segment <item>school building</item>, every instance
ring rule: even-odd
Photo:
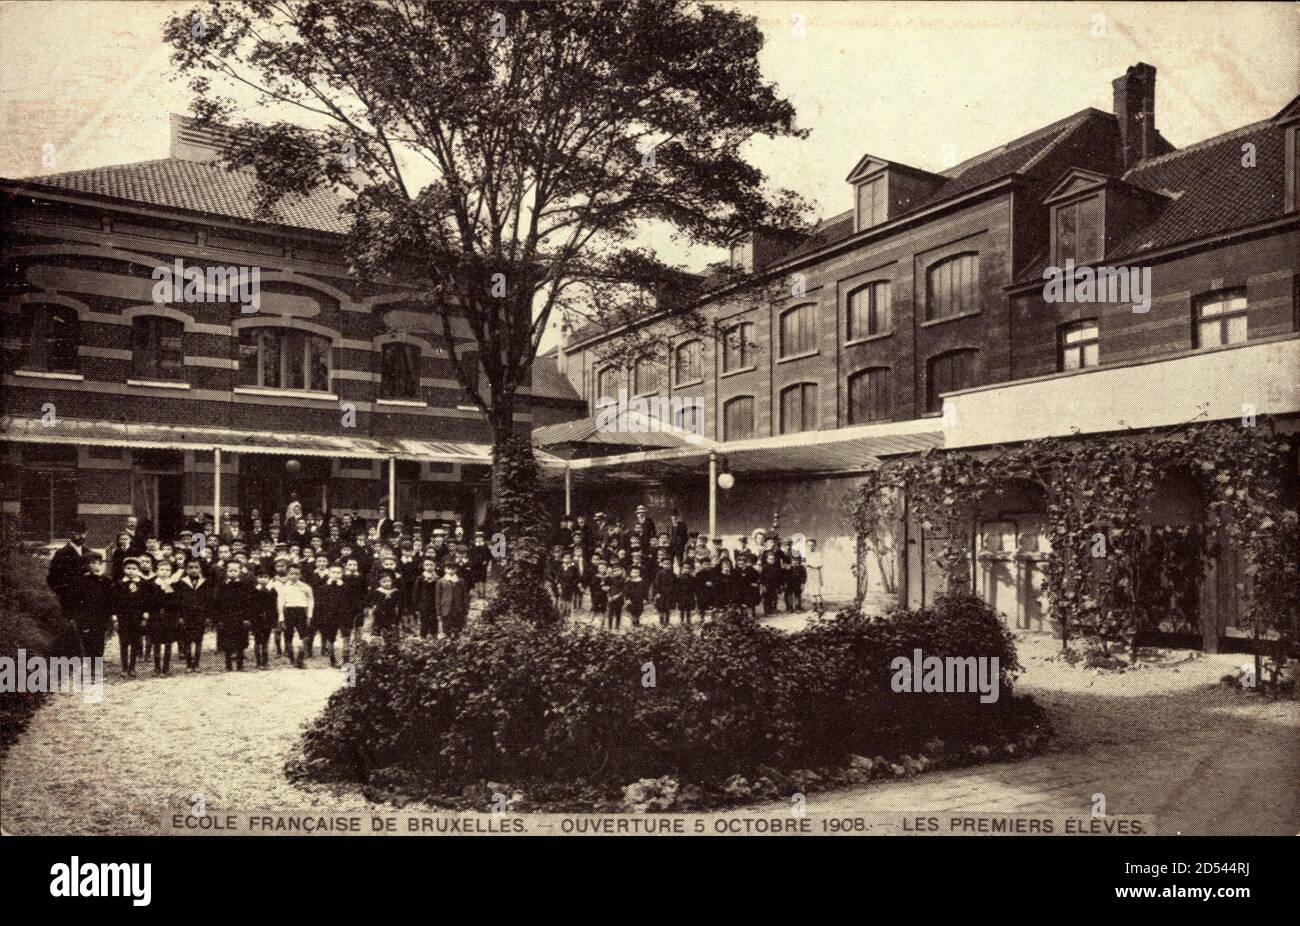
[[[1121,432],[1149,433],[1194,420],[1239,420],[1247,410],[1280,433],[1293,435],[1300,420],[1300,97],[1272,117],[1178,150],[1157,129],[1154,67],[1138,63],[1113,81],[1113,112],[1086,108],[946,170],[932,171],[870,153],[846,168],[845,211],[821,223],[808,238],[762,233],[735,244],[730,261],[783,282],[778,296],[756,300],[720,285],[701,302],[721,337],[679,336],[662,317],[663,355],[627,370],[601,362],[601,342],[614,334],[589,327],[571,333],[555,361],[586,404],[586,419],[536,429],[535,444],[568,462],[558,470],[571,504],[629,519],[635,504],[680,508],[692,529],[731,537],[779,522],[781,532],[819,539],[829,599],[848,600],[863,592],[870,607],[929,602],[944,584],[933,558],[937,540],[908,518],[894,527],[893,554],[860,561],[845,512],[864,470],[891,456],[939,448],[987,448],[1051,436],[1107,439]],[[1044,628],[1041,558],[1049,546],[1040,502],[1009,495],[982,517],[969,538],[977,590],[1022,628]],[[1210,648],[1234,632],[1241,576],[1233,547],[1222,543],[1188,628]],[[703,422],[683,411],[671,430],[607,433],[595,424],[598,404],[621,394],[634,397],[691,398],[703,402]],[[1067,266],[1083,274],[1118,267],[1102,298],[1079,289],[1069,301],[1045,296],[1045,273]],[[1152,524],[1199,523],[1205,507],[1170,484],[1151,503]],[[1294,456],[1288,490],[1295,505]]]
[[[326,191],[282,202],[271,215],[257,211],[251,172],[228,172],[214,163],[221,140],[174,115],[168,158],[1,182],[4,241],[2,452],[4,470],[0,517],[5,536],[38,543],[58,540],[75,518],[86,522],[91,545],[106,545],[130,513],[149,521],[161,536],[172,536],[186,516],[219,510],[224,518],[258,510],[266,521],[296,496],[305,509],[377,517],[390,494],[399,515],[481,524],[489,494],[489,427],[456,382],[453,363],[475,363],[473,338],[462,323],[453,357],[442,347],[439,322],[419,307],[418,293],[400,285],[366,285],[349,278],[340,248],[346,228],[335,195]],[[581,402],[553,365],[527,387],[516,422],[522,431],[581,414]]]

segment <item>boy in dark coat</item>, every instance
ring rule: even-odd
[[[689,559],[683,559],[680,569],[680,574],[676,576],[673,586],[673,597],[679,612],[679,620],[684,624],[690,626],[692,619],[692,613],[696,605],[696,581],[693,564]]]
[[[269,669],[269,644],[272,633],[278,625],[278,593],[272,582],[272,574],[263,567],[257,570],[255,593],[256,611],[252,626],[255,660],[255,664],[258,668]]]
[[[455,636],[463,631],[468,620],[469,604],[468,583],[462,578],[462,574],[467,574],[469,569],[454,565],[449,565],[444,574],[437,582],[436,589],[437,611],[444,633],[450,637]]]
[[[414,584],[412,594],[412,606],[419,623],[420,635],[424,637],[438,637],[438,620],[436,592],[438,582],[437,565],[434,559],[428,558],[423,561],[422,574]]]
[[[607,609],[608,598],[605,588],[605,583],[608,576],[608,568],[598,555],[591,575],[589,588],[592,613],[604,617]]]
[[[661,551],[658,567],[651,582],[651,598],[659,617],[660,626],[667,626],[670,622],[671,611],[673,604],[673,595],[675,580],[671,564],[667,559],[666,551]]]
[[[624,585],[624,593],[628,611],[634,627],[640,626],[640,619],[644,609],[647,591],[646,583],[641,574],[640,566],[632,565],[628,579]]]
[[[110,628],[114,594],[114,584],[107,574],[107,564],[101,554],[93,553],[88,554],[86,571],[78,580],[71,597],[75,604],[75,625],[79,635],[80,653],[87,657],[103,657],[106,631]]]
[[[764,614],[769,615],[776,613],[778,597],[783,583],[783,574],[779,561],[779,554],[774,550],[770,550],[764,553],[760,576]]]
[[[379,575],[376,587],[370,591],[366,599],[366,612],[370,615],[373,629],[386,639],[395,639],[400,637],[400,593],[396,587],[394,576],[391,572],[384,572]]]
[[[623,569],[617,562],[608,572],[603,581],[603,589],[607,597],[606,614],[606,629],[620,629],[624,603],[624,590],[625,578]]]
[[[213,599],[216,583],[204,578],[200,561],[191,558],[185,565],[184,574],[173,589],[177,598],[176,607],[180,652],[185,660],[187,671],[198,672],[203,638],[207,622],[214,617]]]
[[[563,555],[560,576],[561,614],[566,617],[572,613],[581,596],[579,583],[580,579],[580,574],[571,554],[567,553]]]
[[[336,564],[329,567],[325,581],[317,586],[314,595],[314,624],[319,630],[321,637],[322,653],[328,656],[331,666],[337,666],[335,650],[335,641],[340,628],[346,618],[347,601],[348,595],[343,578],[343,567]]]
[[[113,615],[116,620],[123,674],[129,678],[136,678],[135,666],[142,649],[142,635],[153,606],[154,586],[142,578],[136,557],[124,557],[121,562],[123,577],[121,581],[116,583],[113,605]]]
[[[176,639],[178,623],[177,616],[177,596],[174,589],[177,579],[173,579],[172,564],[169,560],[162,560],[157,564],[154,582],[154,607],[147,631],[148,638],[153,647],[154,675],[170,675],[170,666],[172,646]]]
[[[793,554],[790,562],[783,567],[784,579],[784,601],[786,612],[792,612],[802,610],[802,592],[807,576],[806,570],[801,555]]]
[[[254,588],[241,579],[241,566],[237,561],[226,563],[226,574],[215,593],[215,598],[218,650],[225,655],[226,671],[234,669],[243,670],[244,654],[249,642],[249,629],[256,614],[257,606]]]

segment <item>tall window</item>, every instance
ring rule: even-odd
[[[239,334],[239,381],[240,385],[328,392],[330,383],[331,357],[331,343],[329,338],[294,329],[260,327],[242,330]]]
[[[810,352],[816,347],[815,318],[815,305],[807,304],[788,309],[779,318],[779,337],[780,357],[785,358]]]
[[[183,322],[162,316],[138,316],[132,320],[132,378],[144,380],[180,380],[183,375]]]
[[[858,230],[865,229],[883,223],[887,217],[886,185],[883,176],[873,180],[859,184],[857,190]]]
[[[723,439],[728,441],[748,439],[754,437],[754,398],[750,396],[740,396],[728,400],[723,407]]]
[[[887,280],[869,284],[850,293],[848,300],[848,339],[853,340],[886,333],[891,330],[891,285]]]
[[[926,407],[929,412],[942,412],[942,394],[966,388],[973,385],[973,374],[975,351],[971,348],[942,354],[930,359],[927,364],[927,398]]]
[[[887,420],[890,412],[889,383],[889,368],[874,368],[861,371],[851,376],[848,381],[849,400],[848,417],[850,424]]]
[[[780,395],[781,411],[781,433],[785,434],[816,430],[818,426],[817,414],[818,388],[817,383],[801,383],[783,389]]]
[[[748,368],[752,365],[751,348],[753,341],[753,323],[745,322],[736,325],[728,329],[724,337],[723,372],[729,372]]]
[[[1068,258],[1077,264],[1092,263],[1102,258],[1101,213],[1101,196],[1092,196],[1084,200],[1055,208],[1056,224],[1055,234],[1056,254],[1055,264],[1063,265]]]
[[[643,359],[636,363],[633,373],[633,388],[634,394],[640,395],[659,391],[660,386],[660,375],[659,368],[654,360],[648,359]]]
[[[1060,326],[1058,369],[1063,371],[1094,367],[1099,364],[1099,332],[1097,320],[1083,320]]]
[[[1247,301],[1245,290],[1234,290],[1213,294],[1204,298],[1197,303],[1196,332],[1197,347],[1211,347],[1227,344],[1246,342],[1248,330]]]
[[[612,366],[601,369],[597,376],[597,387],[596,396],[597,400],[604,399],[618,399],[618,370]]]
[[[20,479],[20,506],[19,529],[23,538],[48,542],[67,537],[70,526],[77,518],[78,506],[76,448],[51,445],[36,445],[23,449]]]
[[[926,319],[939,319],[974,311],[979,308],[978,289],[979,279],[979,256],[974,253],[963,253],[943,260],[930,267],[927,273]]]
[[[398,342],[382,344],[381,351],[381,375],[379,396],[384,399],[417,400],[419,393],[420,349],[418,345]]]
[[[23,368],[33,371],[75,373],[79,368],[79,317],[72,307],[48,304],[29,304],[22,307],[22,321],[24,336]]]
[[[688,384],[702,379],[702,343],[698,340],[693,340],[680,345],[674,351],[674,385]]]

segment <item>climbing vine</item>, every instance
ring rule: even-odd
[[[1021,446],[972,451],[932,450],[915,457],[890,460],[868,474],[851,510],[860,540],[867,528],[878,531],[881,497],[905,491],[915,522],[942,542],[935,559],[951,588],[971,585],[970,536],[983,505],[1008,485],[1026,485],[1043,496],[1049,551],[1042,562],[1049,614],[1065,645],[1079,636],[1108,654],[1112,646],[1126,646],[1136,660],[1138,634],[1171,620],[1171,610],[1198,612],[1200,581],[1216,549],[1212,539],[1220,532],[1235,543],[1243,559],[1247,580],[1239,622],[1249,629],[1266,656],[1274,682],[1294,638],[1297,605],[1296,512],[1284,503],[1284,481],[1294,466],[1294,446],[1262,427],[1236,427],[1223,423],[1198,423],[1162,433],[1125,435],[1104,440],[1081,438],[1037,440]],[[1179,480],[1201,495],[1205,517],[1200,525],[1150,526],[1150,503],[1165,480]]]

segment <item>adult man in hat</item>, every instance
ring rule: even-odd
[[[89,563],[88,554],[85,548],[85,524],[75,520],[69,527],[69,540],[52,556],[47,576],[47,585],[59,600],[64,620],[76,628],[76,592]]]
[[[672,560],[679,565],[682,560],[688,543],[688,531],[686,523],[681,519],[679,510],[675,508],[671,510],[669,532],[669,549]]]
[[[639,504],[636,508],[635,519],[631,532],[640,539],[640,545],[643,551],[649,549],[651,542],[657,535],[654,519],[649,516],[647,508],[644,504]]]

